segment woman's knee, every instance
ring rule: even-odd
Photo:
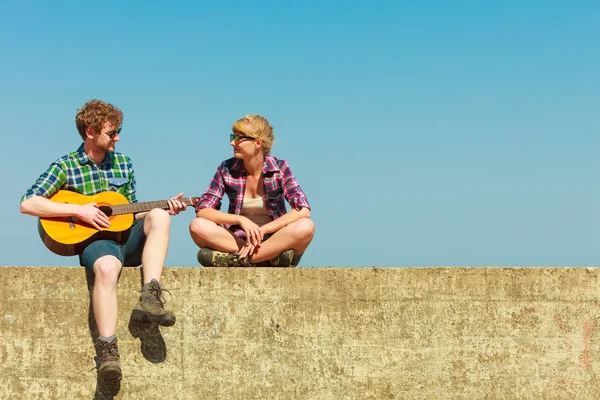
[[[314,235],[315,229],[315,225],[313,221],[308,218],[302,218],[295,222],[294,231],[294,235],[300,240],[311,240]]]
[[[97,283],[108,284],[115,284],[118,280],[122,266],[120,260],[115,257],[111,255],[107,255],[99,258],[94,264],[95,279]]]
[[[212,221],[208,220],[204,218],[195,218],[189,225],[190,234],[194,237],[201,238],[206,238],[209,234],[215,228],[216,224]]]

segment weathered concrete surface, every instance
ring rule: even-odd
[[[414,268],[392,269],[231,269],[167,268],[163,281],[174,296],[166,303],[177,312],[178,324],[169,328],[129,326],[130,311],[139,296],[140,270],[125,269],[119,287],[120,312],[118,333],[124,378],[119,388],[106,388],[96,382],[93,324],[88,325],[89,303],[85,272],[83,268],[0,267],[0,399],[57,399],[84,398],[161,399],[531,399],[597,399],[600,392],[599,312],[600,278],[599,269],[569,268]]]

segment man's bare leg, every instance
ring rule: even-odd
[[[164,305],[163,288],[160,282],[169,244],[170,215],[167,211],[160,209],[153,209],[146,216],[144,220],[144,231],[146,238],[142,256],[143,285],[140,299],[133,309],[132,318],[136,320],[156,323],[163,326],[172,326],[176,321],[175,314],[171,311],[165,309]]]
[[[146,216],[144,220],[144,231],[146,236],[146,240],[142,256],[143,283],[148,284],[154,279],[158,282],[160,282],[163,269],[167,254],[169,243],[170,226],[171,218],[167,211],[160,209],[152,209]]]
[[[99,340],[97,344],[100,349],[100,365],[98,372],[99,379],[103,381],[121,379],[120,357],[119,355],[116,336],[116,330],[118,318],[118,304],[116,288],[120,272],[122,268],[121,262],[115,257],[111,255],[107,255],[97,259],[94,263],[93,268],[95,276],[92,294],[92,299],[93,311],[99,335]]]
[[[99,335],[106,338],[115,335],[116,331],[118,317],[117,284],[122,266],[120,260],[111,255],[107,255],[99,258],[95,262],[93,268],[95,275],[92,297],[93,311]]]

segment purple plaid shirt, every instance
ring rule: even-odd
[[[285,203],[286,199],[292,208],[299,210],[304,207],[311,208],[305,195],[290,169],[287,162],[272,156],[266,156],[262,167],[263,183],[263,200],[269,215],[274,219],[281,217],[287,212]],[[196,212],[204,208],[212,208],[220,211],[223,195],[228,195],[229,205],[228,213],[240,215],[246,187],[247,173],[242,159],[231,158],[222,162],[206,191],[201,197],[196,207]],[[237,237],[245,238],[245,233],[238,225],[230,226],[225,225],[225,229],[232,229]]]

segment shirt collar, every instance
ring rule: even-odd
[[[279,171],[279,167],[276,161],[276,158],[271,156],[266,156],[265,159],[262,170],[263,174],[267,172],[274,172]]]
[[[231,167],[231,171],[245,171],[244,165],[242,160],[240,159],[235,159],[233,164]]]
[[[276,161],[276,158],[272,156],[265,156],[265,159],[263,163],[262,172],[264,174],[268,172],[280,171]],[[244,172],[246,171],[244,165],[243,160],[237,158],[231,168],[232,171],[237,171]]]
[[[76,154],[78,161],[80,165],[84,165],[92,163],[93,164],[94,163],[85,152],[84,149],[84,144],[82,143],[78,149],[77,148]],[[100,165],[102,165],[107,164],[108,166],[112,165],[112,161],[114,154],[112,153],[106,153],[105,157],[103,161]]]
[[[78,149],[77,148],[76,155],[80,165],[84,165],[88,164],[91,160],[90,159],[84,151],[84,144],[82,143]]]

